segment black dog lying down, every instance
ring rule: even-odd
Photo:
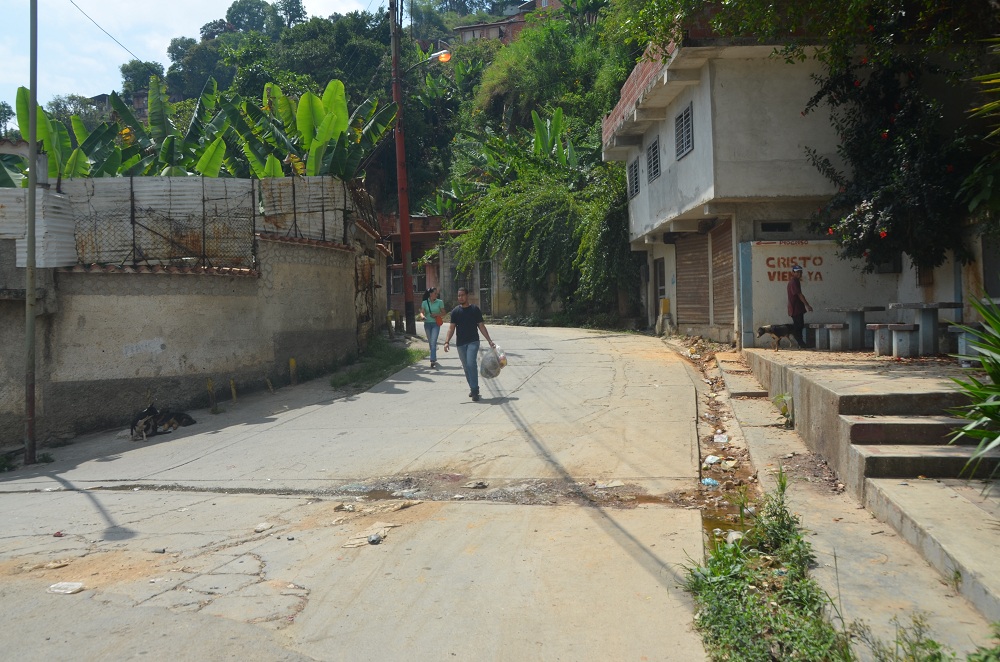
[[[197,423],[190,415],[182,412],[158,411],[152,404],[136,415],[131,424],[131,438],[136,441],[141,440],[145,441],[149,437],[175,430],[179,427]]]
[[[788,324],[782,324],[778,325],[766,325],[758,328],[757,339],[768,333],[772,338],[771,346],[775,351],[779,350],[781,339],[787,339],[791,347],[798,347],[798,344],[793,335],[793,326]]]

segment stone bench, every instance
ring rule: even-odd
[[[883,324],[874,323],[866,325],[866,329],[873,332],[874,338],[874,352],[876,356],[887,356],[893,354],[892,335],[890,329],[890,324]]]
[[[959,362],[964,367],[971,367],[980,353],[978,349],[970,343],[977,338],[966,329],[972,329],[978,331],[982,330],[982,324],[978,323],[964,325],[953,325],[948,327],[947,332],[956,336],[957,340],[957,350],[956,352],[959,356]]]
[[[889,324],[888,328],[892,335],[892,355],[897,358],[906,358],[920,356],[920,349],[919,324]]]
[[[851,344],[849,335],[850,326],[846,323],[830,323],[824,325],[829,335],[829,349],[832,351],[845,351],[851,348]]]
[[[825,350],[829,349],[829,334],[825,324],[816,323],[813,323],[806,325],[813,333],[814,340],[813,345],[816,350]]]
[[[836,351],[844,351],[850,347],[850,340],[848,336],[849,325],[845,323],[812,323],[807,326],[814,331],[815,341],[814,345],[816,349]]]

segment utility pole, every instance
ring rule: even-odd
[[[409,204],[404,135],[404,115],[400,65],[400,23],[397,11],[397,0],[390,0],[389,9],[391,22],[392,78],[393,99],[397,107],[396,123],[394,131],[397,173],[398,211],[403,267],[405,333],[412,335],[416,334],[415,312],[413,291]]]
[[[35,311],[36,304],[35,271],[36,262],[35,245],[35,222],[38,169],[37,120],[37,0],[30,0],[30,50],[28,119],[29,125],[28,178],[26,232],[25,306],[25,410],[26,414],[25,429],[25,464],[34,464],[36,460],[35,415]]]

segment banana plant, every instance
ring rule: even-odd
[[[226,140],[239,147],[255,177],[284,176],[286,164],[293,175],[332,175],[347,180],[358,176],[362,159],[388,131],[395,117],[395,105],[379,107],[376,101],[367,100],[349,116],[344,86],[340,80],[332,80],[321,97],[309,92],[302,95],[297,101],[284,95],[278,86],[272,83],[265,85],[261,107],[238,97],[220,105],[229,127]]]
[[[570,138],[566,136],[566,146],[563,145],[563,134],[565,130],[563,119],[563,108],[557,108],[553,113],[552,118],[543,122],[537,112],[532,110],[531,114],[535,130],[533,145],[533,151],[536,156],[554,157],[560,166],[567,167],[576,167],[579,163]]]
[[[39,105],[36,112],[36,137],[40,152],[44,152],[48,158],[48,177],[56,180],[56,190],[60,190],[62,178],[84,177],[89,174],[90,164],[78,146],[74,149],[67,129],[61,121],[50,119],[44,109]],[[23,87],[19,87],[16,96],[17,120],[22,136],[27,136],[29,132],[29,91]],[[74,127],[79,143],[81,132],[86,135],[86,130],[77,117]]]

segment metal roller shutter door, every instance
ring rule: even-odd
[[[676,240],[677,286],[677,325],[682,328],[686,324],[709,324],[708,249],[708,234],[684,234]]]
[[[711,231],[713,298],[713,324],[721,326],[731,326],[734,321],[734,298],[733,255],[731,229],[731,221],[727,220]]]

